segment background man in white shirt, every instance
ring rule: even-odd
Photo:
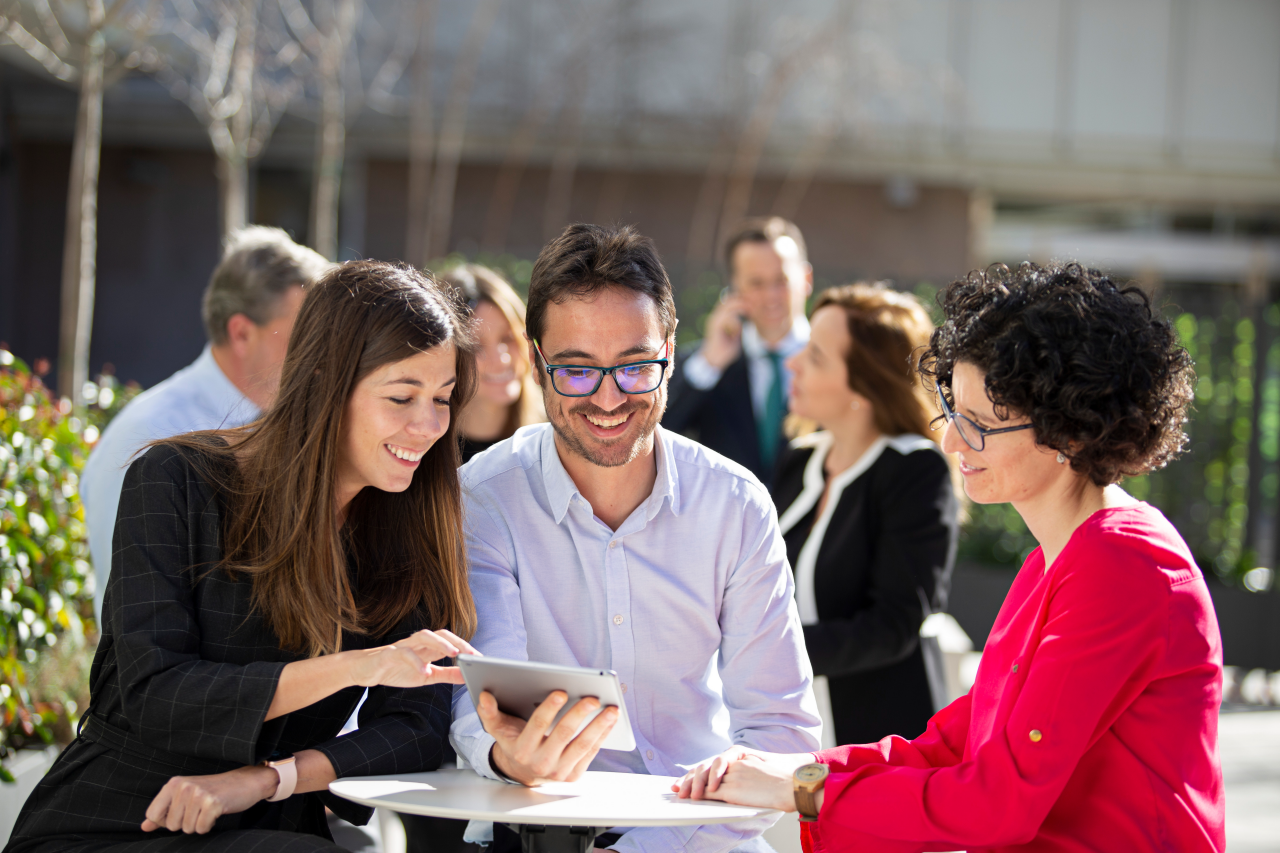
[[[131,401],[106,428],[86,464],[81,484],[95,577],[95,612],[100,612],[110,570],[117,506],[126,470],[135,453],[148,442],[191,431],[238,426],[253,421],[274,397],[292,326],[303,299],[305,286],[329,268],[329,262],[312,250],[294,243],[282,229],[251,225],[229,235],[220,261],[204,294],[202,312],[209,342],[197,360]]]
[[[809,325],[805,315],[805,301],[812,291],[812,269],[808,261],[803,236],[795,224],[779,217],[745,221],[728,239],[724,253],[731,284],[724,297],[707,318],[704,339],[675,371],[671,383],[671,401],[662,425],[688,436],[749,468],[769,487],[776,458],[784,442],[782,428],[791,376],[783,362],[804,347],[809,338]]]
[[[531,785],[572,776],[585,768],[672,776],[726,744],[751,744],[767,751],[816,750],[820,725],[784,544],[770,497],[750,471],[661,426],[676,322],[670,282],[650,241],[628,227],[572,226],[543,250],[533,268],[527,317],[531,361],[539,378],[550,423],[526,427],[473,459],[462,471],[469,567],[479,626],[472,645],[491,656],[616,670],[638,749],[629,752],[583,749],[498,712],[488,696],[477,713],[464,688],[455,692],[451,738],[458,752],[481,774]],[[626,829],[608,844],[618,851],[769,851],[760,835],[770,820],[719,826]]]

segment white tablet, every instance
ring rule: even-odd
[[[602,745],[605,749],[630,751],[636,748],[617,674],[612,671],[462,654],[455,659],[463,674],[470,698],[477,707],[481,692],[488,691],[496,698],[500,711],[527,720],[539,704],[553,691],[561,690],[567,693],[568,700],[553,722],[551,728],[582,698],[593,697],[600,701],[600,709],[585,720],[579,732],[606,707],[615,706],[620,710],[618,720]]]

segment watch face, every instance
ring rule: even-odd
[[[827,776],[829,769],[825,764],[815,763],[802,766],[796,770],[794,775],[796,780],[802,783],[809,783],[821,781]]]

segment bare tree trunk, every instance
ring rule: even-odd
[[[550,115],[550,90],[559,87],[559,79],[550,77],[535,96],[533,104],[525,113],[512,136],[494,185],[487,212],[482,241],[482,246],[491,251],[499,252],[505,248],[521,179],[532,153],[539,131]]]
[[[223,239],[232,232],[244,227],[247,223],[248,205],[248,172],[246,159],[234,151],[219,155],[216,171],[219,184],[221,211],[221,227]]]
[[[419,0],[417,11],[418,44],[413,61],[415,66],[414,95],[410,108],[410,141],[408,207],[406,221],[405,259],[416,267],[425,267],[427,260],[428,224],[431,193],[431,172],[434,142],[432,85],[431,78],[435,0]]]
[[[531,104],[512,135],[493,189],[486,216],[482,245],[491,251],[500,251],[505,247],[514,210],[521,178],[532,154],[540,130],[550,117],[556,96],[564,86],[565,76],[582,77],[585,72],[574,69],[586,62],[586,54],[591,48],[594,12],[580,16],[578,31],[573,41],[570,56],[563,66],[545,74],[534,94]]]
[[[337,235],[339,196],[345,148],[345,107],[344,68],[346,56],[347,36],[355,20],[356,0],[339,0],[330,24],[332,29],[325,37],[322,48],[321,73],[322,102],[313,178],[311,213],[311,242],[316,251],[331,261],[337,258]]]
[[[836,135],[839,123],[835,120],[838,111],[832,107],[828,118],[820,128],[811,135],[787,174],[774,202],[772,214],[788,219],[794,219],[817,171],[818,167]]]
[[[59,393],[83,404],[83,387],[89,376],[89,359],[95,292],[96,260],[96,225],[105,63],[105,40],[102,30],[105,19],[103,0],[92,0],[89,4],[89,35],[84,48],[78,108],[69,185],[61,289],[61,312],[58,381]]]
[[[843,32],[848,19],[849,9],[841,8],[830,22],[820,25],[816,33],[775,65],[751,113],[729,170],[728,183],[720,219],[720,240],[725,239],[727,230],[733,228],[748,215],[751,194],[758,165],[775,118],[785,96],[798,74],[827,51],[837,36]]]
[[[721,208],[732,143],[732,136],[727,127],[723,132],[704,175],[692,213],[686,247],[686,274],[691,282],[709,265],[714,263],[718,221],[717,216]]]
[[[249,208],[248,185],[248,151],[253,132],[253,90],[257,50],[258,0],[241,0],[238,12],[236,40],[232,62],[232,95],[238,99],[238,107],[221,129],[213,129],[215,152],[219,155],[218,172],[221,193],[223,239],[232,231],[247,225]],[[226,137],[220,142],[217,138],[219,131]]]
[[[500,6],[500,0],[479,0],[454,65],[449,96],[442,118],[428,221],[427,259],[446,254],[451,233],[454,194],[470,98],[482,49]]]
[[[581,133],[581,119],[583,103],[587,90],[587,64],[585,51],[573,71],[558,125],[559,141],[552,161],[543,216],[543,240],[549,241],[558,235],[568,222]]]

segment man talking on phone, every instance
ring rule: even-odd
[[[803,237],[796,224],[779,217],[745,221],[726,241],[725,258],[731,283],[707,319],[704,340],[672,375],[670,404],[662,426],[684,434],[747,467],[770,487],[776,458],[785,441],[782,430],[791,376],[783,362],[804,347],[809,338],[809,325],[805,315],[805,301],[812,291],[812,269],[808,261]]]
[[[596,750],[604,735],[596,723],[576,737],[569,717],[548,737],[545,720],[528,724],[499,712],[491,695],[483,694],[478,714],[464,688],[455,692],[452,740],[459,754],[482,775],[530,785],[579,776],[587,769],[671,776],[734,743],[772,752],[800,752],[818,748],[820,724],[783,541],[768,493],[747,469],[661,426],[677,327],[671,285],[650,240],[628,227],[573,225],[541,251],[532,271],[527,314],[530,356],[543,393],[549,424],[529,426],[475,458],[462,470],[468,560],[479,628],[472,642],[484,655],[617,671],[637,748],[632,751]],[[617,829],[596,843],[620,851],[769,851],[759,834],[773,821],[758,819],[730,825]],[[563,694],[554,694],[547,719],[564,703]]]

